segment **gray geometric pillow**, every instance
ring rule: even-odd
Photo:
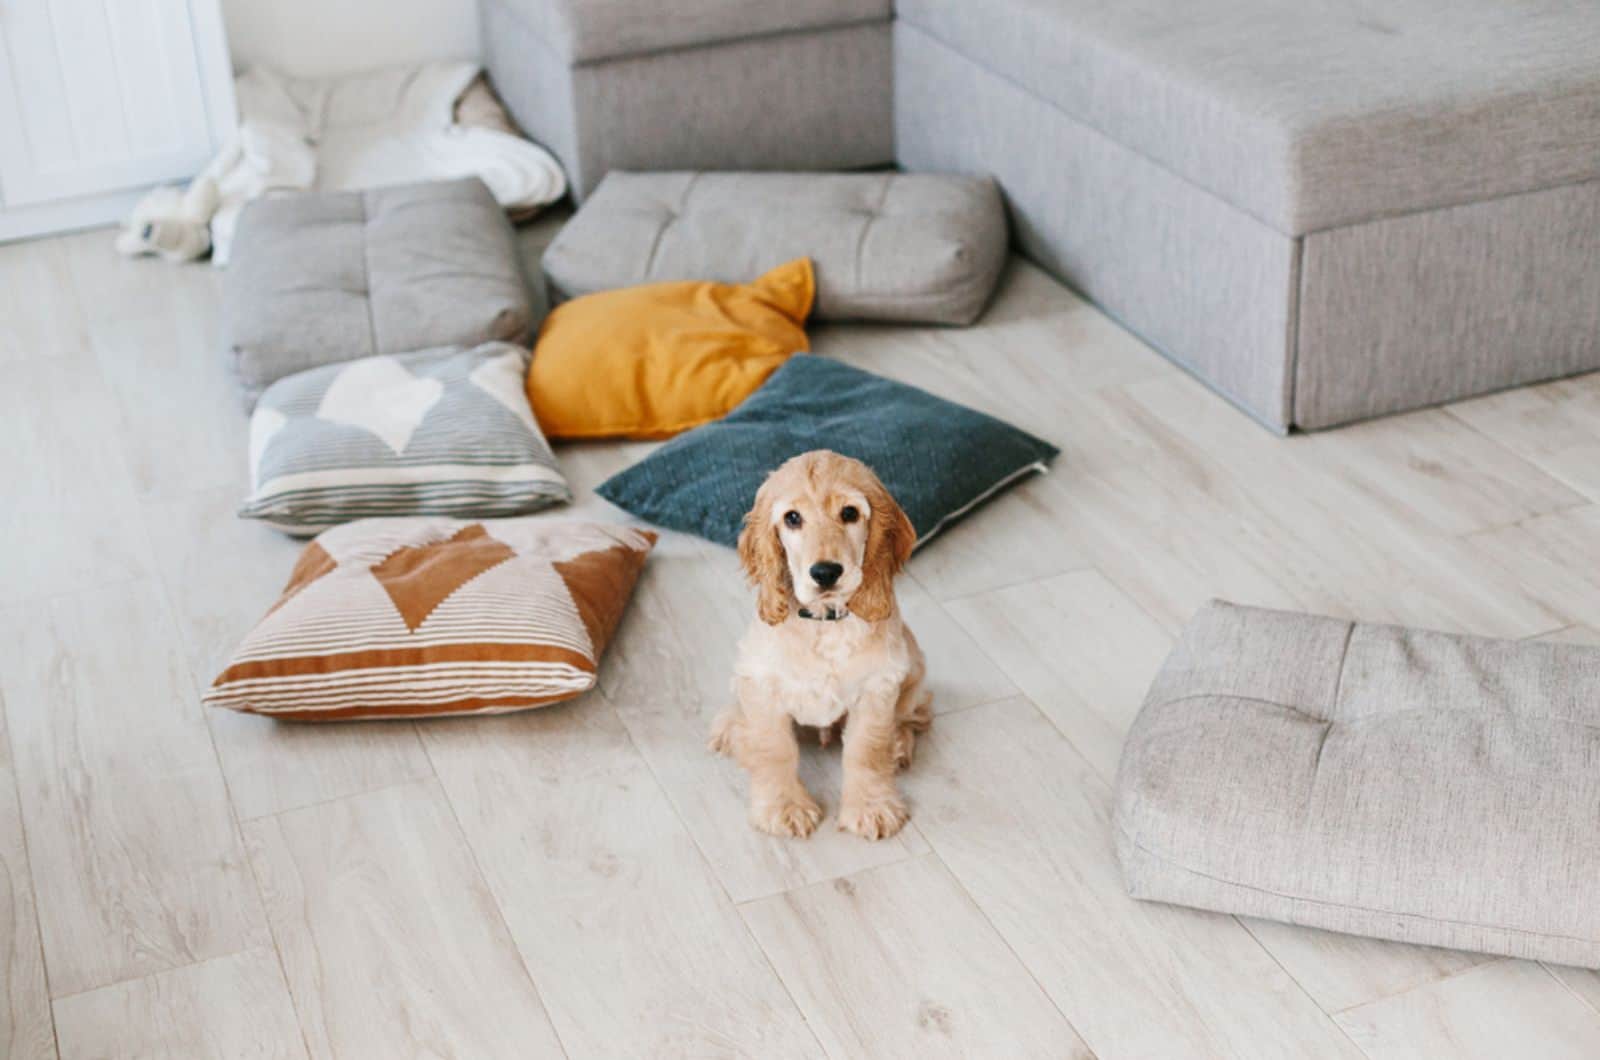
[[[336,524],[371,516],[432,515],[471,518],[518,515],[571,500],[571,493],[534,418],[523,388],[531,352],[508,343],[492,342],[469,349],[450,347],[399,355],[381,355],[312,369],[277,381],[264,392],[252,416],[250,447],[252,493],[238,513],[298,535],[311,535]]]

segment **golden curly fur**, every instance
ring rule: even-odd
[[[822,810],[799,780],[795,724],[816,728],[824,743],[843,726],[844,780],[837,825],[871,840],[895,835],[909,817],[894,774],[910,764],[917,733],[927,729],[931,719],[923,653],[899,613],[892,583],[915,547],[915,528],[875,474],[863,463],[822,449],[793,458],[771,474],[759,491],[737,544],[741,563],[757,591],[757,615],[740,644],[733,683],[737,702],[714,722],[710,747],[733,757],[751,774],[751,823],[775,835],[806,837],[820,821]]]

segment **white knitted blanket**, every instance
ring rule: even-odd
[[[505,208],[518,210],[549,204],[564,195],[567,183],[558,162],[544,147],[497,129],[456,123],[454,104],[480,71],[473,63],[445,62],[328,79],[291,78],[260,66],[235,79],[240,122],[236,134],[197,179],[189,200],[189,221],[209,221],[213,263],[226,265],[237,218],[245,204],[263,195],[295,191],[360,189],[477,175]]]

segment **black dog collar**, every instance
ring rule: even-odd
[[[799,607],[796,613],[799,618],[816,621],[837,621],[848,617],[849,613],[846,609],[828,606],[823,614],[818,614],[804,607]]]

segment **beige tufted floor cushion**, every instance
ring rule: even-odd
[[[1600,966],[1600,650],[1583,646],[1496,641],[1247,608],[1215,601],[1194,617],[1155,682],[1128,736],[1117,782],[1116,839],[1128,887],[1133,896],[1357,934],[1592,967]]]

